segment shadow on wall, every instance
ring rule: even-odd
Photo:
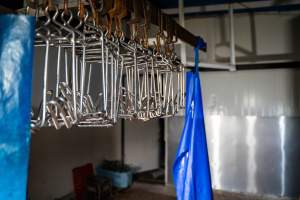
[[[237,53],[243,54],[243,56],[237,56],[236,59],[237,62],[256,62],[279,61],[285,60],[300,61],[300,37],[299,39],[300,31],[300,17],[298,16],[290,20],[288,24],[290,33],[291,40],[286,40],[292,42],[291,47],[291,52],[280,54],[270,54],[258,55],[258,49],[257,32],[258,34],[257,25],[257,18],[254,13],[249,13],[250,30],[251,44],[251,50],[246,49],[238,44],[237,43],[237,39],[235,47]],[[221,43],[216,44],[216,48],[226,47],[229,52],[230,46],[228,30],[228,24],[226,21],[227,15],[219,17],[220,27],[220,35]],[[216,52],[216,61],[223,63],[230,63],[230,58],[223,55],[218,55]],[[239,30],[237,26],[235,26],[235,35],[242,34],[237,30]],[[260,36],[263,37],[268,37],[268,34]],[[264,27],[268,28],[267,23]],[[282,28],[286,28],[283,25]],[[275,39],[273,43],[276,43]],[[287,35],[283,37],[288,37]],[[282,39],[281,37],[277,39]],[[228,37],[225,36],[228,35]]]
[[[298,169],[298,173],[295,174],[293,170],[289,170],[293,164],[294,163],[287,163],[286,170],[287,168],[286,173],[287,179],[291,180],[287,185],[287,193],[291,193],[294,196],[299,196],[299,200],[300,198],[300,192],[299,185],[297,184],[292,184],[299,182],[300,178],[300,174]],[[291,21],[291,27],[293,42],[294,40],[293,47],[293,51],[294,51],[296,55],[295,56],[300,59],[300,37],[299,39],[300,33],[300,15],[296,17]],[[292,74],[292,78],[291,82],[293,90],[294,95],[293,98],[294,109],[298,111],[300,111],[300,69],[295,69],[296,71]],[[300,160],[300,154],[294,152],[300,152],[300,147],[298,146],[291,146],[290,151],[286,152],[288,153],[288,158],[292,160]],[[286,126],[293,130],[297,130],[297,126],[298,128],[300,124],[294,123],[289,127],[290,126]],[[292,138],[287,138],[290,140],[285,143],[288,144],[293,144],[293,142]],[[295,131],[294,134],[296,135],[299,133]],[[300,167],[300,164],[297,165]]]
[[[295,54],[294,56],[300,60],[300,36],[299,38],[300,34],[300,15],[297,16],[291,20],[291,27],[290,25],[292,35],[291,35],[293,43],[293,53]]]

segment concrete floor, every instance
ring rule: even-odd
[[[128,189],[118,193],[115,197],[114,200],[176,200],[175,192],[174,187],[170,186],[157,185],[140,183],[134,183],[132,187]],[[246,194],[229,192],[219,191],[214,191],[214,200],[292,200],[294,199],[286,198],[282,198],[270,196],[262,196]]]
[[[129,190],[118,195],[113,199],[118,200],[176,200],[176,197],[174,197],[162,194],[150,192],[139,189],[131,189],[133,190]]]
[[[150,184],[135,182],[130,188],[125,190],[119,191],[115,191],[111,200],[176,200],[176,196],[174,187],[170,185],[171,186],[166,186],[154,184]],[[297,199],[286,198],[282,198],[271,196],[264,196],[249,194],[238,193],[215,190],[214,193],[214,200],[295,200]],[[72,194],[60,199],[61,200],[75,200],[74,194]]]
[[[130,188],[125,190],[119,191],[115,191],[111,200],[176,200],[175,190],[173,186],[166,186],[154,184],[148,184],[135,182]],[[218,191],[214,190],[214,200],[295,200],[297,199],[286,198],[282,198],[271,196],[263,196],[248,194],[230,192]],[[74,194],[72,194],[60,199],[61,200],[75,200]]]
[[[128,189],[118,193],[115,197],[114,200],[176,200],[175,191],[175,190],[170,187],[165,187],[161,185],[150,184],[138,183],[134,183],[132,187]]]

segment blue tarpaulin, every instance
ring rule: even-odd
[[[198,50],[203,43],[200,39],[197,46],[195,49],[195,70],[187,73],[186,84],[186,102],[185,123],[173,168],[173,174],[177,197],[178,200],[213,200],[208,154],[204,121],[204,117],[200,81],[198,69],[199,57]]]
[[[32,68],[34,33],[34,28],[35,22],[34,17],[19,15],[0,15],[0,200],[26,200],[26,195],[28,168],[30,137],[30,122],[31,100]]]

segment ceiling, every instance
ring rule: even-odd
[[[266,1],[269,1],[267,0],[184,0],[184,6],[187,7],[200,6],[209,5],[224,4],[229,3],[233,3],[240,2],[238,3],[245,2]],[[173,8],[178,8],[178,0],[150,0],[153,4],[160,8],[164,9]],[[8,8],[15,9],[22,8],[23,6],[23,0],[18,0],[2,1],[0,0],[1,1],[0,4],[1,5]]]
[[[244,2],[248,2],[261,1],[263,0],[184,0],[184,6],[187,7],[197,6],[212,5],[220,4],[233,3],[240,2],[238,3]],[[177,8],[178,6],[178,0],[149,0],[158,7],[161,8],[165,9],[170,8]]]
[[[9,9],[15,10],[23,7],[23,0],[17,0],[3,1],[0,0],[1,1],[0,4],[0,5],[5,7],[7,8],[11,8]]]

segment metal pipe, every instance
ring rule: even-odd
[[[82,114],[83,110],[83,101],[84,91],[86,71],[86,63],[85,59],[86,55],[86,47],[84,44],[83,46],[82,62],[81,65],[81,73],[80,90],[80,111]]]
[[[58,48],[57,63],[56,79],[56,88],[55,95],[57,98],[59,94],[59,90],[60,74],[60,69],[61,53],[61,45],[59,44]]]
[[[179,0],[178,5],[179,3],[179,22],[182,27],[185,27],[185,22],[184,24],[185,20],[184,5],[184,0]],[[180,47],[180,55],[182,63],[186,64],[185,63],[187,62],[186,55],[186,44],[183,42],[181,42]],[[184,90],[185,88],[185,79],[184,81],[185,77],[184,69],[185,70],[183,67],[182,71],[183,69],[183,75],[182,79],[183,77],[182,84],[183,84],[181,89]]]
[[[71,123],[75,124],[77,121],[77,105],[76,88],[76,59],[76,55],[75,50],[76,52],[75,45],[75,34],[76,33],[72,32],[72,37],[71,41],[72,45],[72,82],[73,104],[73,110],[74,118],[75,120]]]
[[[38,122],[37,126],[39,127],[43,127],[45,125],[46,121],[46,114],[47,110],[46,109],[47,103],[48,79],[48,69],[49,65],[48,61],[49,57],[49,46],[50,48],[49,42],[50,44],[49,38],[39,33],[36,33],[36,37],[40,38],[44,41],[46,45],[45,52],[44,66],[43,79],[42,97],[42,115],[40,120],[38,115]],[[39,113],[38,113],[39,115],[41,114]]]
[[[232,4],[229,4],[229,11],[230,27],[230,64],[232,67],[231,66],[230,71],[236,71],[236,63],[235,46],[235,42],[234,25],[234,12]]]
[[[137,90],[138,88],[136,87],[139,87],[138,82],[138,77],[139,79],[138,74],[137,60],[136,55],[137,57],[136,52],[136,50],[134,53],[134,78],[133,76],[134,80],[134,88],[133,88],[135,96],[134,97],[134,113],[138,112],[137,111],[137,99],[138,101],[137,94],[138,90]]]
[[[69,78],[68,63],[68,54],[66,49],[64,49],[65,63],[65,80],[66,84],[70,85],[69,84]]]
[[[184,11],[184,0],[179,0],[179,24],[183,27],[185,27],[185,23],[183,22],[185,22]],[[180,55],[182,63],[186,63],[186,44],[182,42],[180,46]]]
[[[216,69],[218,69],[228,70],[232,69],[232,66],[227,64],[223,64],[211,63],[206,63],[200,62],[199,65],[200,68]],[[184,64],[187,66],[194,66],[194,62],[189,62],[189,61]]]
[[[92,68],[92,64],[89,64],[89,71],[88,78],[87,91],[88,96],[90,93],[90,86],[91,78]]]
[[[285,5],[267,6],[263,7],[249,8],[235,9],[234,12],[236,14],[252,13],[256,13],[263,12],[263,13],[268,12],[284,12],[299,11],[300,9],[300,4],[291,4],[289,5]],[[185,13],[185,16],[188,17],[208,17],[222,15],[226,15],[228,12],[228,10],[213,10],[211,11],[197,12],[193,12]],[[169,16],[176,17],[180,16],[179,15],[179,13],[171,13],[173,14],[169,14]]]

